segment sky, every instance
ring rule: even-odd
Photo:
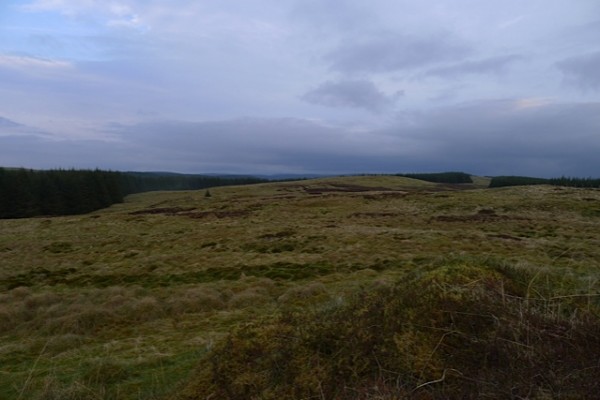
[[[463,171],[479,175],[507,175],[600,177],[600,2],[596,0],[277,0],[0,0],[0,166],[35,168],[91,168],[192,173],[277,174],[331,174]]]

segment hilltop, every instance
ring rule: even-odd
[[[153,192],[128,195],[123,203],[84,215],[0,221],[0,332],[1,398],[64,399],[89,398],[282,398],[470,398],[507,395],[536,398],[585,398],[598,391],[597,368],[599,336],[600,190],[542,185],[488,189],[485,178],[462,184],[442,184],[396,176],[358,176],[211,188],[209,198],[205,191]]]

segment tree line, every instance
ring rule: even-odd
[[[173,191],[182,190],[196,190],[219,186],[244,185],[268,182],[268,180],[249,176],[236,176],[238,175],[224,176],[190,175],[186,174],[164,173],[140,172],[127,172],[121,173],[123,186],[126,194],[163,190]]]
[[[37,170],[0,168],[0,218],[22,218],[38,216],[50,216],[84,214],[122,202],[127,194],[158,190],[194,190],[217,186],[236,185],[265,182],[265,180],[251,177],[226,177],[195,175],[117,172],[118,171],[61,169],[51,170]]]
[[[439,183],[473,183],[471,175],[463,172],[443,172],[439,173],[413,173],[395,174],[399,176],[416,179],[430,182]]]
[[[545,184],[549,185],[588,188],[600,188],[600,179],[588,178],[561,177],[559,178],[541,178],[521,176],[498,176],[492,178],[489,185],[490,188],[511,186],[528,185],[538,185]]]

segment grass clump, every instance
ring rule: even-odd
[[[166,308],[171,315],[177,315],[191,313],[196,313],[223,309],[225,306],[225,302],[222,294],[218,291],[216,289],[198,286],[189,288],[177,295],[173,295],[168,299]]]
[[[278,302],[284,304],[308,304],[312,301],[321,301],[328,297],[327,287],[322,282],[312,282],[305,285],[294,286],[285,291],[282,295],[277,298]]]
[[[267,293],[266,289],[258,287],[252,287],[247,289],[246,289],[232,295],[228,302],[228,306],[231,308],[242,308],[255,307],[269,302],[273,299]]]
[[[89,360],[85,368],[85,372],[82,379],[90,386],[95,386],[108,384],[122,381],[130,377],[132,373],[128,367],[122,363],[120,363],[110,358],[101,358],[103,359]]]
[[[74,250],[73,247],[72,243],[66,242],[54,242],[44,247],[44,250],[53,253],[57,254],[64,253],[72,252]]]
[[[87,304],[80,305],[75,304],[68,307],[66,315],[48,320],[44,328],[44,331],[52,334],[56,333],[89,334],[114,326],[118,320],[118,316],[112,311],[106,308],[99,306]]]
[[[102,388],[102,389],[91,388],[82,382],[77,382],[67,385],[64,384],[54,377],[48,377],[44,380],[42,389],[32,399],[39,400],[99,400],[105,398],[106,390]],[[24,392],[29,395],[29,392]]]
[[[520,278],[515,278],[499,265],[460,264],[455,262],[411,273],[390,286],[378,285],[358,291],[353,297],[332,307],[290,312],[271,320],[264,320],[239,327],[204,360],[192,382],[174,398],[181,399],[221,398],[226,399],[290,399],[313,398],[341,399],[464,398],[595,398],[600,391],[600,381],[596,378],[600,372],[600,323],[598,303],[588,301],[591,296],[540,296],[535,281],[560,280],[559,276],[548,273],[544,276],[528,274],[526,269],[519,270]],[[556,306],[563,311],[557,314]]]

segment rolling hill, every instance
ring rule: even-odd
[[[125,202],[85,215],[0,221],[0,399],[57,399],[108,398],[112,399],[299,398],[355,399],[520,397],[539,398],[592,398],[600,389],[597,379],[600,354],[600,190],[542,185],[488,189],[482,184],[440,184],[396,176],[359,176],[212,188],[208,198],[203,191],[153,192],[129,195]]]

